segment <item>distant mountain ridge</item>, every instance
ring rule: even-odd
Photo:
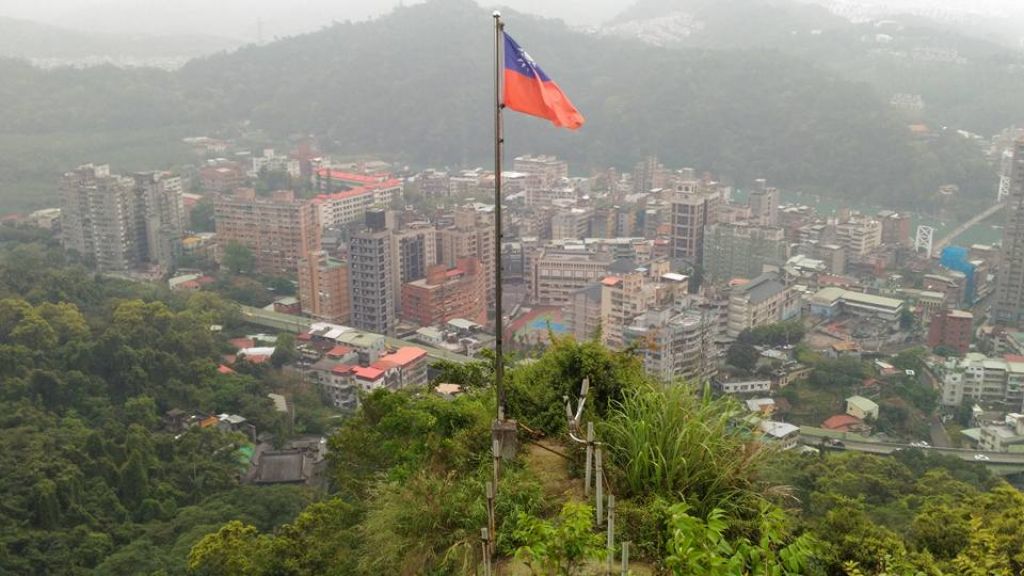
[[[106,59],[144,63],[156,59],[177,58],[183,60],[239,47],[239,42],[230,39],[201,35],[174,35],[164,36],[91,33],[12,18],[0,17],[0,56],[22,58],[33,60],[51,60],[72,62],[82,62]]]
[[[784,187],[907,205],[929,197],[941,184],[956,183],[966,195],[989,193],[992,175],[976,151],[944,138],[940,145],[913,141],[905,124],[869,86],[841,79],[836,73],[775,51],[662,49],[631,41],[573,32],[560,22],[506,13],[507,28],[569,95],[589,120],[577,134],[554,128],[544,122],[510,113],[506,118],[507,153],[554,153],[569,159],[576,174],[613,166],[629,170],[638,159],[656,153],[669,166],[691,166],[742,185],[762,176]],[[42,143],[46,133],[104,133],[115,143],[119,131],[206,132],[245,123],[278,138],[297,133],[318,135],[331,153],[375,154],[421,166],[486,166],[491,158],[493,28],[490,13],[468,0],[431,0],[371,22],[338,24],[314,33],[198,59],[173,74],[142,70],[41,71],[0,61],[0,70],[10,81],[0,85],[0,136],[32,133]],[[0,185],[5,180],[4,151],[0,146]],[[85,149],[80,161],[119,159],[97,157]],[[25,173],[24,165],[9,166],[9,173]],[[11,137],[12,147],[25,140]]]

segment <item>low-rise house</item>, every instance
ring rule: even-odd
[[[866,420],[869,418],[877,420],[879,413],[879,408],[878,404],[871,400],[862,396],[855,395],[846,399],[846,413],[861,420]]]
[[[792,424],[767,420],[762,420],[758,425],[759,430],[763,433],[763,438],[785,450],[791,449],[797,446],[800,436],[800,428]]]

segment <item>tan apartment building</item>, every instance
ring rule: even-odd
[[[347,263],[332,258],[324,251],[316,251],[299,260],[298,272],[299,298],[302,312],[314,318],[328,322],[345,324],[351,321],[351,311],[349,277],[349,271]]]
[[[254,254],[256,271],[269,275],[295,275],[299,261],[308,253],[320,250],[320,228],[315,207],[311,202],[297,199],[292,191],[276,191],[269,197],[257,197],[254,189],[238,189],[233,196],[218,198],[215,203],[215,218],[217,239],[222,248],[232,242],[236,242],[248,248]]]
[[[555,248],[544,248],[538,256],[531,260],[530,281],[528,288],[534,303],[539,305],[564,306],[569,303],[572,293],[605,276],[612,259],[608,254],[595,254],[578,250],[567,250]]]

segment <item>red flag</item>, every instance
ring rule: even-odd
[[[556,83],[552,81],[532,59],[508,34],[503,32],[504,40],[504,103],[507,108],[527,114],[547,119],[557,126],[574,130],[582,126],[585,120],[565,95]]]

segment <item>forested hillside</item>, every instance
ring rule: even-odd
[[[0,199],[23,206],[52,202],[53,183],[61,171],[85,161],[110,161],[126,170],[170,166],[182,161],[179,139],[186,134],[232,130],[246,122],[276,138],[307,132],[321,137],[327,150],[339,154],[374,154],[419,165],[486,165],[490,146],[492,32],[490,15],[469,0],[435,0],[401,9],[375,22],[335,25],[318,32],[195,61],[175,74],[138,70],[38,71],[12,61],[0,64],[8,81],[0,89]],[[667,165],[691,166],[741,184],[763,176],[780,185],[838,196],[848,195],[905,205],[930,196],[940,184],[957,183],[967,196],[989,196],[993,179],[978,150],[947,135],[936,141],[912,141],[903,120],[890,113],[885,96],[824,68],[777,51],[669,49],[572,32],[561,23],[508,14],[508,28],[561,85],[589,119],[578,135],[557,131],[535,119],[510,114],[506,122],[509,153],[546,152],[566,157],[580,173],[613,165],[627,170],[641,157],[656,153]]]
[[[170,408],[246,414],[263,431],[282,431],[283,418],[271,408],[266,375],[219,374],[216,369],[223,343],[209,328],[214,323],[233,325],[237,316],[234,307],[207,293],[179,300],[150,286],[97,277],[65,259],[58,247],[47,244],[35,232],[0,228],[0,470],[0,574],[183,574],[189,549],[201,536],[228,521],[240,519],[269,530],[291,519],[314,498],[312,493],[301,487],[274,487],[268,490],[239,487],[238,477],[248,467],[237,450],[251,441],[239,434],[195,428],[181,435],[165,430],[161,417]]]

